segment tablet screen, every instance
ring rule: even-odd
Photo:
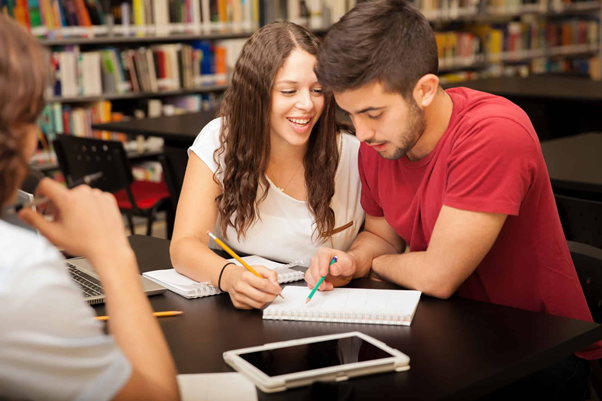
[[[391,354],[357,336],[299,345],[270,350],[241,354],[239,356],[269,376],[277,376],[347,364],[393,357]]]

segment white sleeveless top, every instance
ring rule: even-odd
[[[280,190],[268,179],[270,186],[266,199],[258,205],[259,216],[246,232],[246,236],[239,241],[236,232],[230,225],[227,229],[227,241],[221,231],[219,217],[213,232],[237,252],[257,255],[270,259],[287,263],[302,261],[303,266],[309,266],[310,259],[316,252],[319,247],[325,246],[347,251],[351,245],[364,221],[365,214],[360,204],[361,187],[358,166],[359,141],[355,136],[341,133],[339,143],[340,160],[335,179],[335,193],[331,201],[331,207],[335,214],[335,230],[351,223],[349,227],[335,234],[329,239],[312,237],[315,227],[315,220],[305,201],[296,200]],[[213,158],[215,150],[221,145],[219,139],[221,123],[221,118],[216,118],[204,127],[189,150],[194,152],[215,174],[217,166]],[[223,176],[223,155],[219,161],[222,166],[222,174],[217,176],[221,183]],[[212,240],[209,244],[210,248],[220,249]]]

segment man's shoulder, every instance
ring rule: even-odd
[[[454,88],[447,91],[455,102],[462,103],[459,112],[459,124],[469,127],[476,125],[481,127],[486,126],[490,128],[495,128],[495,123],[502,122],[506,124],[515,124],[521,127],[526,131],[535,133],[529,118],[527,114],[517,105],[505,98],[488,93],[478,91],[467,88]]]

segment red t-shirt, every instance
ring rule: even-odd
[[[459,288],[456,294],[467,298],[586,321],[592,321],[562,230],[547,170],[536,133],[527,115],[517,106],[504,98],[464,88],[446,90],[453,102],[453,111],[448,128],[432,152],[419,161],[411,162],[405,156],[397,160],[386,160],[370,147],[362,143],[359,155],[359,169],[362,182],[362,206],[369,215],[386,218],[387,223],[409,244],[410,251],[425,251],[430,241],[434,226],[443,205],[463,210],[498,213],[509,215],[496,241],[481,263]],[[576,354],[587,359],[602,358],[602,341]]]

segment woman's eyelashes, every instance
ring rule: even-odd
[[[288,90],[280,90],[280,93],[285,96],[291,96],[295,95],[298,91],[295,89],[292,89]],[[321,88],[316,88],[310,90],[311,93],[316,96],[322,96],[323,92],[323,89]]]

